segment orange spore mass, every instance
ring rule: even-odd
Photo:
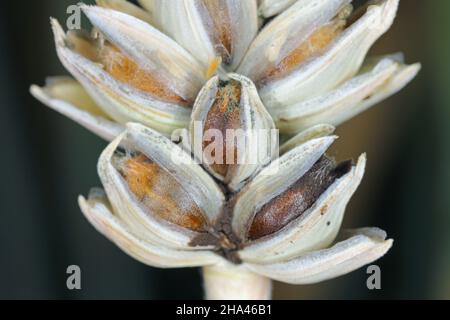
[[[304,62],[313,57],[319,54],[330,45],[333,40],[345,29],[346,24],[345,20],[337,20],[331,22],[328,24],[319,28],[311,34],[307,40],[301,43],[276,65],[268,71],[264,79],[268,79],[277,77],[288,74],[293,71]]]
[[[105,45],[100,50],[98,57],[100,61],[98,61],[104,65],[106,71],[114,78],[119,81],[127,84],[132,87],[147,93],[163,101],[183,105],[187,105],[189,102],[173,92],[167,85],[147,71],[142,69],[139,65],[124,54],[117,48],[110,45]]]
[[[141,154],[136,156],[131,157],[124,162],[123,166],[120,170],[126,181],[130,190],[143,205],[153,213],[165,220],[174,224],[196,231],[203,231],[206,222],[201,211],[188,194],[174,178],[159,166],[144,155]]]

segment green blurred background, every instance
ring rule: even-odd
[[[76,201],[78,195],[99,184],[96,172],[96,160],[105,143],[74,123],[37,102],[27,93],[30,83],[42,84],[47,75],[66,74],[55,53],[48,17],[53,16],[64,21],[66,8],[76,1],[59,0],[5,1],[0,14],[0,143],[2,150],[0,161],[1,192],[0,207],[0,299],[127,299],[202,298],[199,269],[165,270],[151,268],[134,261],[93,229],[81,214]],[[346,227],[378,226],[386,230],[395,241],[393,249],[377,263],[382,269],[382,290],[367,291],[365,268],[335,280],[312,286],[294,286],[275,284],[275,298],[296,299],[365,299],[450,299],[450,58],[450,0],[402,0],[399,15],[393,28],[374,46],[373,53],[405,52],[408,63],[421,61],[424,68],[417,79],[402,92],[339,128],[340,139],[334,150],[339,158],[355,157],[365,150],[369,158],[367,173],[362,185],[351,202],[344,223]],[[73,263],[82,268],[82,291],[66,290],[66,267]]]

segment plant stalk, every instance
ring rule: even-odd
[[[223,264],[211,266],[203,267],[202,271],[204,284],[205,299],[210,300],[271,300],[272,284],[270,279],[251,272],[242,266],[234,265],[230,263],[223,263]]]

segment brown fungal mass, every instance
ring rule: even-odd
[[[226,145],[226,131],[229,129],[239,129],[241,125],[240,120],[240,112],[241,84],[237,81],[232,80],[228,81],[220,81],[215,100],[206,117],[204,125],[204,133],[208,130],[214,129],[220,131],[222,135],[222,141],[216,142],[212,139],[214,141],[203,141],[203,150],[209,146],[212,142],[216,146],[222,146],[222,157],[215,154],[215,149],[213,149],[211,153],[205,152],[205,156],[208,163],[212,163],[211,168],[217,173],[224,177],[226,176],[231,165],[236,164],[237,160],[237,142],[233,141],[234,145]],[[233,154],[234,159],[227,158],[227,149]]]
[[[290,222],[298,217],[313,205],[323,192],[337,179],[349,172],[351,165],[350,161],[344,162],[336,166],[335,161],[324,156],[319,161],[315,163],[311,169],[283,193],[275,197],[258,211],[249,229],[248,237],[251,241],[272,234],[286,226]]]
[[[173,177],[158,165],[142,154],[127,157],[118,161],[119,170],[126,182],[130,190],[141,204],[153,214],[169,222],[194,231],[203,231],[205,227],[206,222],[202,212],[190,196]]]

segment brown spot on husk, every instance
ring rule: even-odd
[[[233,145],[226,145],[226,131],[229,129],[239,129],[241,125],[240,112],[241,84],[237,81],[231,80],[229,81],[220,81],[214,102],[207,115],[204,124],[204,133],[208,130],[215,129],[220,131],[222,135],[222,139],[219,143],[215,142],[215,145],[222,145],[222,156],[219,160],[219,155],[216,155],[214,151],[211,154],[205,153],[208,163],[212,163],[211,168],[217,173],[224,177],[227,175],[230,166],[237,163],[237,142],[233,141]],[[234,160],[227,159],[227,150],[233,151]],[[208,146],[215,141],[203,141],[203,150]]]
[[[273,79],[285,76],[297,69],[305,62],[324,53],[325,51],[332,43],[349,25],[348,21],[352,13],[352,5],[348,5],[341,10],[333,20],[326,24],[319,27],[311,33],[307,39],[301,42],[295,47],[280,61],[276,61],[265,73],[259,81],[263,83]]]
[[[312,33],[309,38],[294,49],[283,59],[280,62],[269,69],[265,76],[262,80],[265,81],[285,75],[290,73],[303,63],[309,59],[322,53],[331,43],[344,29],[346,24],[345,21],[339,20],[321,27]]]
[[[186,106],[190,103],[175,93],[161,80],[142,68],[135,62],[118,49],[110,44],[105,44],[99,49],[98,56],[98,62],[102,64],[107,72],[115,79],[143,92],[147,93],[162,101],[178,104],[184,106]]]
[[[202,212],[189,195],[173,177],[158,165],[142,154],[137,155],[125,158],[118,162],[119,170],[126,182],[130,190],[141,204],[153,214],[169,222],[183,227],[192,230],[200,232],[205,230],[206,222]]]
[[[324,156],[305,174],[301,178],[285,191],[271,200],[258,211],[249,229],[248,237],[251,241],[274,233],[286,226],[290,222],[298,217],[312,206],[320,196],[324,192],[329,188],[334,181],[349,172],[351,165],[351,161],[347,161],[337,166],[333,160]]]
[[[231,22],[228,8],[225,0],[201,0],[200,8],[202,12],[201,17],[212,40],[215,45],[215,50],[218,55],[221,56],[223,63],[227,64],[231,63],[232,57],[233,44]]]

